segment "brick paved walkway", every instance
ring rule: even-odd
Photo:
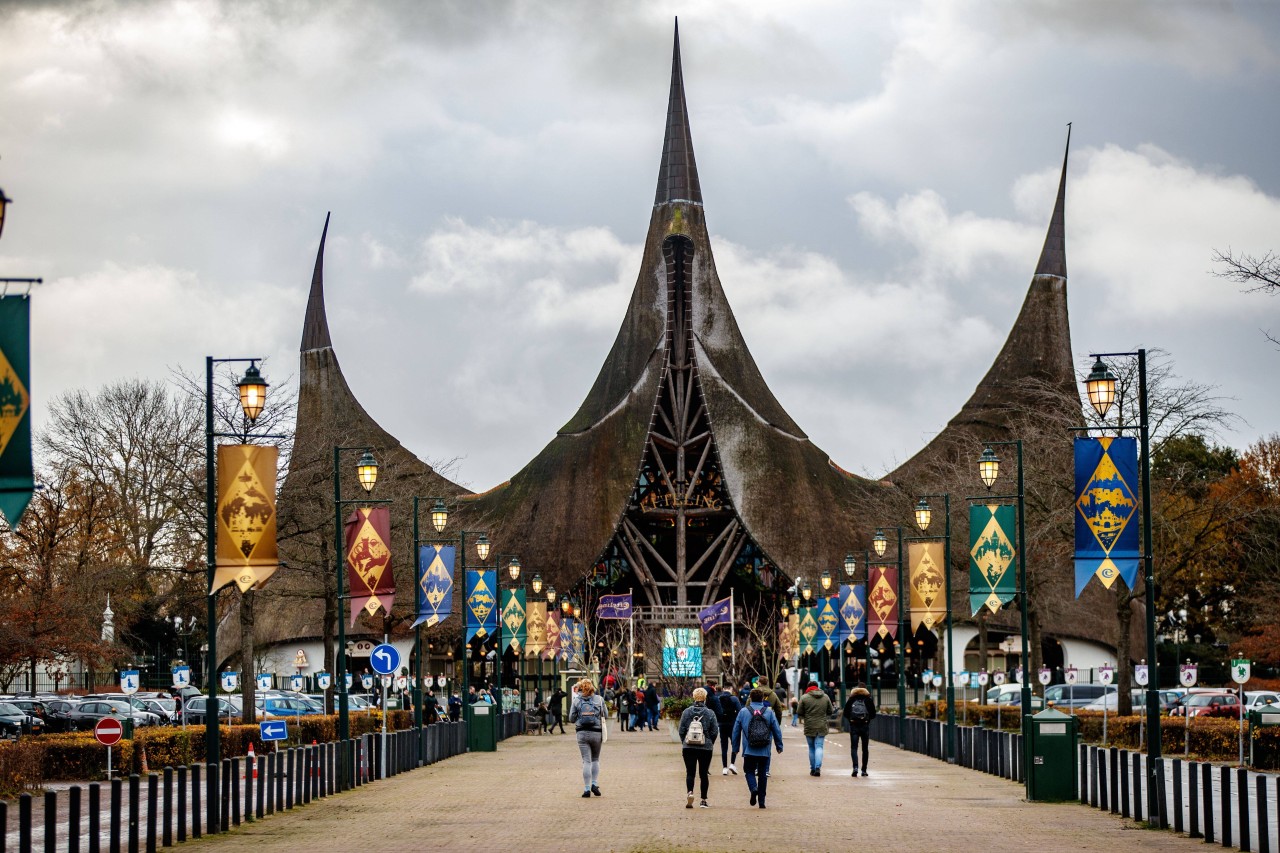
[[[829,736],[823,777],[808,777],[805,741],[796,728],[785,727],[785,753],[774,758],[767,811],[750,808],[742,776],[720,777],[718,750],[714,761],[709,810],[684,808],[683,769],[678,749],[663,733],[620,733],[614,728],[603,752],[602,798],[581,799],[579,758],[572,735],[522,737],[501,743],[498,752],[462,756],[194,843],[226,852],[357,850],[361,853],[427,849],[481,851],[700,851],[881,849],[899,851],[968,850],[988,852],[1038,850],[1158,851],[1203,849],[1203,844],[1166,832],[1145,830],[1128,821],[1076,804],[1023,803],[1021,785],[872,743],[871,778],[851,778],[847,735]]]

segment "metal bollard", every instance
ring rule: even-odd
[[[128,848],[129,853],[139,853],[139,827],[140,804],[140,777],[136,774],[131,774],[129,778],[129,792],[127,838]]]
[[[68,853],[79,853],[80,847],[80,831],[82,803],[82,790],[79,785],[74,785],[69,789],[68,816]],[[0,821],[0,838],[4,833],[3,821]]]
[[[155,774],[149,774],[147,778],[147,800],[148,804],[146,842],[147,853],[156,853],[157,845],[157,823],[159,816],[159,798],[158,794],[159,776]]]
[[[284,784],[284,793],[283,806],[285,810],[293,808],[293,787],[292,783],[294,776],[295,751],[291,748],[286,750],[285,754],[286,778]]]
[[[162,836],[162,846],[166,848],[172,846],[172,821],[173,767],[165,766],[163,773],[163,813]]]
[[[1221,840],[1224,847],[1232,847],[1231,806],[1231,777],[1230,768],[1223,766],[1220,770],[1221,816]]]
[[[1207,762],[1201,765],[1203,808],[1203,837],[1207,843],[1212,843],[1214,839],[1214,819],[1212,789],[1212,768]]]
[[[30,794],[22,794],[19,798],[19,847],[20,853],[30,853],[32,841],[32,798]]]
[[[57,849],[57,796],[55,791],[46,791],[44,797],[44,848],[47,853],[56,853]]]
[[[185,843],[187,834],[186,812],[187,802],[187,767],[180,766],[176,769],[177,783],[177,804],[176,808],[177,826],[177,843]]]
[[[94,782],[89,785],[89,801],[87,814],[89,829],[89,853],[100,853],[101,830],[100,825],[100,807],[101,803],[100,790],[100,783]]]
[[[111,787],[108,837],[110,853],[120,853],[121,845],[122,779],[113,778],[110,783]]]

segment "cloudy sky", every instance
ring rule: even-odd
[[[1280,250],[1280,50],[1280,5],[1264,3],[1057,0],[837,2],[364,2],[18,2],[0,3],[0,185],[15,201],[0,244],[0,275],[45,277],[34,303],[34,415],[55,394],[131,376],[164,378],[173,367],[199,371],[204,355],[267,355],[273,381],[295,378],[303,309],[321,223],[332,210],[325,283],[335,346],[349,382],[370,414],[427,461],[458,459],[457,480],[486,489],[520,469],[576,411],[610,346],[637,275],[662,142],[673,18],[678,13],[693,133],[717,267],[746,339],[775,394],[818,445],[847,469],[878,476],[911,455],[959,409],[998,351],[1018,310],[1043,241],[1069,121],[1074,122],[1067,216],[1070,309],[1075,350],[1163,347],[1185,378],[1217,385],[1242,420],[1220,440],[1241,447],[1278,429],[1277,350],[1263,333],[1280,334],[1280,297],[1244,293],[1211,275],[1214,249]]]

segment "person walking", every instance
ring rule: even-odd
[[[808,746],[810,769],[810,776],[821,776],[824,742],[829,729],[829,718],[835,711],[832,701],[812,680],[806,685],[804,695],[799,699],[798,712],[803,722],[804,732]]]
[[[575,697],[571,705],[569,719],[575,726],[576,738],[582,759],[583,798],[598,797],[602,795],[598,785],[601,747],[603,742],[605,721],[607,714],[603,698],[595,694],[595,686],[589,679],[582,679],[575,687]]]
[[[766,809],[766,800],[771,741],[779,755],[783,752],[782,732],[778,719],[759,688],[750,691],[748,705],[739,712],[732,730],[733,751],[737,753],[741,744],[745,776],[750,793],[750,805]]]
[[[624,732],[629,731],[630,720],[632,715],[632,705],[634,697],[631,691],[627,689],[623,689],[617,693],[617,707],[620,730]]]
[[[704,688],[698,687],[692,693],[693,704],[685,709],[680,719],[679,732],[682,745],[682,755],[686,770],[686,787],[687,791],[686,808],[693,808],[694,792],[693,787],[696,768],[700,786],[700,808],[708,808],[709,768],[713,752],[713,745],[719,733],[719,727],[716,713],[707,705],[708,691]]]
[[[644,705],[646,716],[646,722],[650,730],[657,730],[658,724],[660,703],[657,689],[655,685],[650,683],[645,691],[644,698]]]
[[[718,692],[717,698],[719,702],[721,712],[719,721],[724,734],[720,739],[722,762],[722,775],[737,774],[736,766],[737,754],[736,748],[731,757],[729,749],[729,738],[727,733],[732,731],[733,724],[742,706],[737,696],[730,689],[726,688]]]
[[[563,722],[564,700],[568,694],[558,685],[550,698],[550,708],[552,716],[552,722],[548,730],[553,733],[556,726],[558,725],[560,729],[560,733],[565,733]]]
[[[870,692],[863,682],[859,682],[851,692],[843,709],[843,718],[849,723],[851,754],[853,768],[852,776],[858,777],[860,765],[862,777],[867,775],[870,724],[876,715],[876,708]],[[861,743],[861,762],[859,766],[858,748]]]

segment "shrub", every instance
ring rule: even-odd
[[[29,738],[8,742],[0,742],[0,798],[13,798],[22,793],[36,792],[42,788],[45,778],[43,762],[44,758],[44,747],[41,742]]]
[[[665,719],[678,720],[680,719],[685,709],[691,706],[693,702],[692,698],[682,697],[668,697],[662,700],[660,717]]]

